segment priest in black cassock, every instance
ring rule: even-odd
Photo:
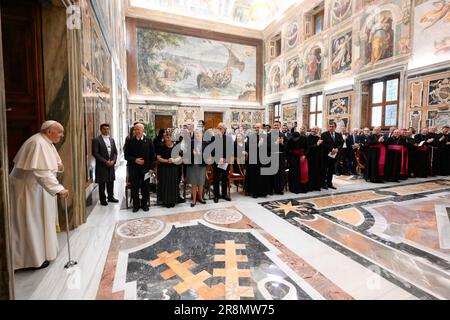
[[[246,194],[253,196],[253,198],[266,197],[270,192],[270,180],[271,176],[267,175],[262,175],[262,169],[264,166],[261,161],[260,153],[260,149],[264,150],[268,150],[267,134],[262,133],[262,125],[258,122],[255,126],[255,132],[249,135],[246,144],[246,154],[248,158],[248,162],[245,180],[245,186]]]
[[[429,129],[429,133],[428,134],[429,138],[434,138],[433,142],[429,145],[431,156],[432,177],[433,176],[435,176],[439,174],[440,168],[440,163],[441,143],[439,139],[443,136],[441,134],[437,132],[437,127],[432,125]]]
[[[323,178],[322,174],[323,170],[323,141],[320,135],[320,131],[318,127],[312,127],[311,130],[311,134],[307,136],[307,148],[306,155],[308,162],[308,172],[309,180],[308,189],[311,191],[320,191],[323,185]]]
[[[414,138],[414,144],[416,148],[415,153],[415,169],[414,176],[421,178],[427,178],[432,173],[431,168],[431,155],[430,144],[433,144],[435,139],[429,135],[428,128],[423,128],[420,134],[416,134]]]
[[[401,178],[406,179],[408,171],[408,150],[407,145],[406,138],[402,136],[400,130],[396,129],[390,137],[388,138],[386,143],[387,147],[386,157],[385,172],[385,180],[395,182],[399,182]]]
[[[383,183],[385,165],[386,159],[386,152],[385,139],[381,132],[381,128],[376,126],[373,130],[366,143],[367,151],[367,159],[364,177],[366,181],[369,181],[375,183]]]
[[[278,158],[278,165],[277,172],[271,178],[271,191],[278,195],[281,195],[285,192],[283,192],[285,184],[284,177],[284,173],[286,169],[285,163],[286,161],[286,156],[285,135],[280,131],[281,127],[281,122],[275,120],[274,126],[274,130],[270,134],[269,140],[271,144],[275,144],[277,145],[270,148],[270,155]],[[271,135],[273,134],[278,135],[278,139],[272,141]]]
[[[441,151],[440,153],[439,166],[439,174],[443,176],[445,176],[450,175],[450,136],[449,131],[450,133],[450,127],[449,125],[445,125],[442,129],[441,137],[439,139]]]
[[[343,146],[344,140],[341,134],[336,132],[336,123],[333,122],[329,124],[328,131],[322,133],[321,138],[323,141],[324,155],[323,159],[324,163],[323,169],[324,173],[323,188],[327,189],[329,188],[336,189],[332,183],[333,176],[336,171],[337,155],[339,151]]]
[[[289,186],[289,191],[296,194],[301,193],[306,193],[308,188],[309,175],[308,162],[306,158],[307,148],[307,138],[298,132],[294,132],[292,138],[288,141],[287,148],[287,156],[289,168],[289,174],[288,178]]]

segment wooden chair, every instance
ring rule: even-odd
[[[211,201],[211,187],[213,183],[214,178],[214,174],[213,167],[212,165],[208,165],[206,171],[206,186],[207,184],[206,192],[208,193],[208,197]]]
[[[129,206],[132,199],[128,196],[131,191],[131,182],[129,180],[128,170],[128,166],[127,165],[126,174],[125,191],[126,208],[129,209]],[[130,198],[130,202],[129,199],[129,198]]]
[[[243,164],[238,163],[241,161],[237,160],[236,166],[234,163],[236,161],[236,157],[233,161],[233,164],[230,165],[230,169],[228,179],[228,194],[231,195],[231,184],[232,182],[236,182],[237,192],[239,192],[239,183],[244,183],[245,179],[245,170]]]
[[[129,181],[128,166],[127,167],[126,174],[125,191],[126,209],[129,209],[132,202],[131,194],[129,197],[129,193],[131,192],[131,182]],[[157,178],[158,162],[159,161],[155,161],[155,167],[154,172]],[[156,194],[158,194],[159,181],[156,178]],[[151,202],[149,196],[149,201],[148,205],[150,206]]]

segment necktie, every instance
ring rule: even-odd
[[[335,140],[335,135],[336,134],[332,133],[332,138],[334,142]]]

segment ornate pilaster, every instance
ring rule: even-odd
[[[3,66],[1,26],[1,8],[0,11],[0,300],[14,299],[14,274],[12,264],[11,251],[11,231],[9,205],[9,199],[8,176],[9,171],[8,160],[6,118],[6,111],[4,91],[4,79]]]
[[[81,50],[82,46],[81,33],[81,28],[67,28],[68,52],[69,78],[70,114],[69,120],[70,132],[70,140],[73,164],[71,173],[73,177],[72,190],[73,203],[71,222],[70,220],[71,227],[76,227],[86,222],[86,194],[85,175],[84,170],[86,165],[85,142],[84,113],[82,99],[82,76],[81,72],[82,58]],[[78,6],[78,1],[73,1],[63,0],[63,3],[68,7],[72,5]]]

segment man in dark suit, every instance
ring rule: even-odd
[[[119,202],[114,196],[115,166],[118,154],[114,139],[110,138],[110,128],[109,124],[102,124],[100,127],[101,135],[93,139],[92,144],[92,154],[96,160],[95,175],[95,181],[99,186],[99,195],[101,206],[107,206],[108,202],[115,203]],[[105,189],[107,189],[108,201],[106,200]]]
[[[324,165],[323,188],[326,189],[330,188],[332,189],[336,189],[332,183],[333,175],[336,169],[337,155],[339,151],[342,147],[344,142],[342,135],[336,132],[336,123],[332,122],[329,126],[329,131],[325,132],[321,135],[321,140],[323,140],[324,158]]]
[[[153,172],[155,165],[155,153],[152,140],[144,135],[144,125],[139,123],[134,126],[134,137],[127,140],[124,147],[125,158],[128,162],[128,172],[131,185],[131,193],[133,201],[133,212],[137,212],[141,208],[145,211],[149,211],[148,201],[149,203],[149,179],[144,180],[146,174]],[[142,195],[142,199],[139,199],[139,190]]]
[[[360,131],[359,128],[354,128],[351,133],[347,138],[347,145],[349,149],[348,155],[348,159],[350,166],[350,170],[353,175],[357,175],[356,167],[357,169],[356,151],[360,148],[359,141],[359,135]]]
[[[227,127],[223,123],[219,123],[217,127],[217,134],[211,138],[211,143],[213,143],[217,140],[219,141],[216,149],[213,150],[212,155],[215,161],[213,165],[213,172],[214,178],[213,182],[214,196],[214,202],[218,203],[220,197],[225,200],[230,201],[232,200],[228,194],[228,181],[229,177],[230,164],[233,164],[232,159],[234,151],[234,142],[231,136],[226,134]],[[220,166],[228,163],[226,170],[221,169]],[[221,193],[219,188],[221,184]]]

